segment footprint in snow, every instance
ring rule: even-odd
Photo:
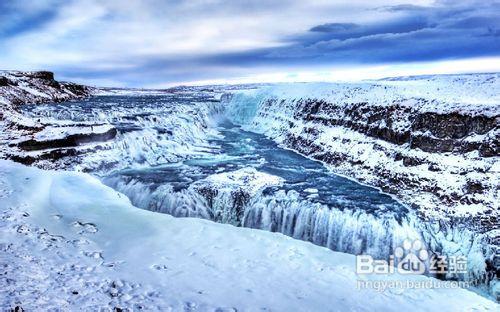
[[[164,271],[168,270],[168,267],[166,265],[162,264],[155,264],[151,266],[153,267],[152,268],[159,271]]]
[[[53,217],[52,218],[56,220],[60,220],[62,217],[62,215],[56,214],[51,216]]]
[[[96,259],[104,259],[101,252],[96,252],[98,251],[91,252],[85,251],[83,254],[88,257],[90,257]]]
[[[91,233],[96,233],[98,230],[95,224],[91,223],[79,222],[81,221],[76,221],[72,223],[73,226],[78,229],[78,234]]]

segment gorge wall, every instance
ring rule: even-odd
[[[481,279],[491,282],[491,287],[498,293],[500,230],[499,222],[500,166],[500,76],[496,74],[414,77],[353,84],[286,84],[258,90],[229,94],[222,99],[228,104],[227,115],[248,130],[264,134],[285,147],[327,164],[332,171],[380,188],[385,192],[396,195],[416,212],[426,228],[422,230],[431,249],[451,256],[459,250],[465,254],[479,245],[485,261],[477,260],[485,273]]]
[[[265,134],[285,146],[330,165],[333,170],[381,188],[385,191],[402,196],[406,202],[417,204],[426,216],[445,213],[449,216],[473,216],[477,222],[493,226],[498,225],[495,215],[498,209],[498,179],[500,147],[500,110],[499,99],[500,79],[497,74],[457,78],[444,76],[426,79],[403,81],[385,81],[361,84],[322,84],[284,85],[260,90],[230,95],[223,100],[228,102],[228,116],[247,129]],[[460,90],[459,94],[446,96],[456,90]],[[468,99],[460,96],[470,91]],[[440,94],[439,87],[449,89]]]

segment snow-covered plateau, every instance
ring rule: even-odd
[[[0,167],[1,225],[2,293],[1,307],[84,309],[109,308],[195,310],[333,310],[495,310],[500,296],[500,230],[498,218],[500,187],[500,74],[483,74],[405,77],[355,83],[304,83],[265,85],[184,87],[161,90],[100,89],[55,82],[51,73],[0,72],[9,82],[0,84],[0,102],[2,106],[0,145]],[[467,258],[467,273],[422,276],[408,275],[356,275],[354,255],[364,254],[387,261],[407,239],[422,241],[430,254]],[[381,292],[370,286],[359,290],[359,283],[383,281],[464,281],[472,283],[471,289],[414,289],[390,288]]]

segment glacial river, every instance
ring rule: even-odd
[[[73,102],[45,105],[27,106],[23,109],[31,116],[66,124],[97,123],[110,123],[118,129],[118,135],[115,140],[82,159],[84,163],[102,162],[94,172],[106,184],[127,195],[135,206],[180,217],[197,217],[230,224],[281,233],[299,239],[306,240],[333,250],[356,254],[367,253],[386,260],[403,240],[421,238],[414,217],[403,204],[376,189],[335,174],[322,164],[283,148],[261,134],[249,132],[228,121],[219,103],[206,94],[183,93],[151,96],[104,96]],[[280,180],[280,183],[246,192],[245,186],[214,186],[204,182],[208,178],[238,171],[242,169],[265,174]]]

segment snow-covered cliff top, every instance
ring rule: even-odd
[[[483,74],[443,75],[389,78],[382,80],[351,83],[293,83],[279,84],[258,89],[244,90],[237,92],[252,96],[265,97],[274,97],[282,99],[320,99],[336,104],[344,104],[367,103],[373,105],[388,105],[396,103],[402,105],[413,107],[421,112],[448,113],[456,112],[471,115],[496,116],[500,114],[500,73]]]
[[[44,102],[56,102],[65,101],[80,97],[89,96],[94,90],[94,88],[67,82],[59,82],[55,80],[53,72],[43,71],[28,72],[16,71],[0,71],[0,105],[13,104],[39,103]]]

